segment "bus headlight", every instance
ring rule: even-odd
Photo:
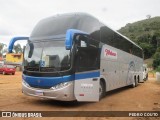
[[[68,82],[64,82],[62,83],[61,83],[55,86],[54,86],[50,88],[54,90],[59,89],[67,86],[72,83]]]
[[[23,80],[22,79],[23,84],[24,84],[28,87],[30,87],[28,83]]]

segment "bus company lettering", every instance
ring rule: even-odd
[[[105,57],[113,59],[117,59],[117,52],[109,49],[105,49],[104,53],[105,55]]]

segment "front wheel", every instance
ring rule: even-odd
[[[103,82],[101,81],[100,80],[99,91],[99,98],[102,99],[105,95],[105,86]]]

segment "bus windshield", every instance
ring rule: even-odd
[[[58,41],[53,40],[55,41],[40,42],[36,43],[31,43],[27,44],[24,55],[24,68],[29,71],[34,71],[49,72],[53,72],[60,71],[69,70],[71,66],[70,57],[70,50],[66,50],[64,41],[56,40]]]

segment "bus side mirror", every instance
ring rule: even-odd
[[[10,53],[12,53],[13,47],[15,42],[19,40],[29,40],[29,37],[13,37],[10,42],[9,44],[8,51]]]
[[[33,54],[34,47],[33,43],[31,43],[29,44],[30,50],[28,56],[28,58],[31,58]]]
[[[66,33],[65,45],[66,49],[67,50],[71,50],[73,42],[73,39],[75,34],[88,35],[88,34],[82,31],[75,29],[68,29]]]

